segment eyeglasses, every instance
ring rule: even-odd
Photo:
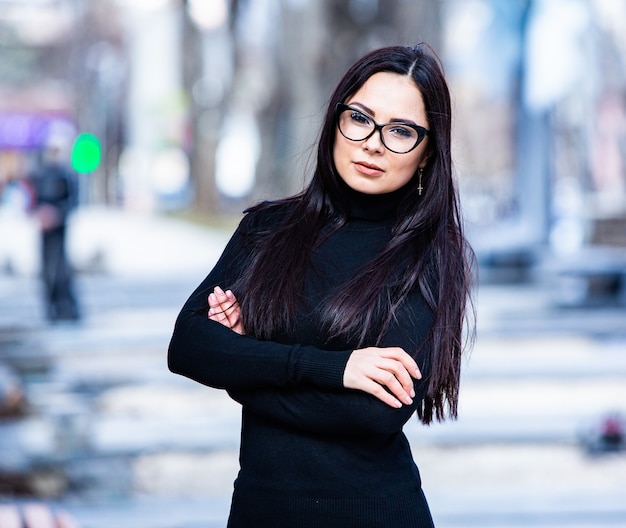
[[[338,128],[341,134],[350,141],[363,141],[368,139],[378,130],[383,144],[391,152],[401,154],[408,153],[414,149],[421,143],[428,133],[426,128],[413,124],[398,122],[383,124],[379,124],[366,114],[357,109],[339,102],[336,107]]]

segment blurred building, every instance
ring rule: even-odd
[[[457,104],[456,158],[469,230],[483,268],[483,280],[522,280],[536,277],[536,272],[555,279],[559,301],[568,304],[595,301],[626,303],[626,126],[626,45],[626,3],[600,0],[474,0],[470,2],[447,0],[446,23],[446,59]]]

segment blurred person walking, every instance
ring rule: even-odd
[[[451,115],[449,91],[438,59],[426,44],[411,47],[390,47],[373,51],[356,62],[342,78],[329,101],[318,146],[317,163],[310,185],[300,194],[250,207],[215,267],[191,295],[178,316],[168,351],[169,369],[208,386],[223,389],[242,406],[240,469],[235,485],[228,524],[229,528],[343,528],[356,527],[432,528],[434,524],[403,427],[415,413],[424,424],[457,416],[461,356],[464,346],[464,325],[469,309],[473,255],[463,235],[457,193],[452,176],[450,147]]]
[[[65,144],[60,139],[52,138],[47,144],[43,153],[41,167],[29,178],[34,191],[34,205],[33,210],[40,227],[41,237],[41,271],[43,280],[47,319],[51,321],[72,320],[79,320],[79,308],[74,291],[73,271],[67,257],[66,248],[67,227],[69,215],[78,204],[78,188],[76,176],[64,162],[63,156]]]

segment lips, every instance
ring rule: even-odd
[[[362,174],[369,176],[378,176],[384,173],[383,169],[376,165],[365,162],[354,162],[355,169]]]

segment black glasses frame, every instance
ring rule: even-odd
[[[429,130],[421,126],[403,122],[395,122],[382,124],[376,123],[373,119],[360,109],[339,102],[336,106],[336,112],[337,126],[342,136],[351,141],[364,141],[368,139],[378,130],[382,143],[386,149],[397,154],[405,154],[410,152],[416,148],[424,139],[429,134]],[[417,133],[417,139],[415,145],[408,150],[401,152],[391,149],[386,145],[382,131],[384,126],[401,124],[404,126],[414,129]],[[368,118],[374,123],[374,127],[368,135],[360,139],[354,139],[345,135],[340,126],[340,115],[347,110],[359,112]]]

